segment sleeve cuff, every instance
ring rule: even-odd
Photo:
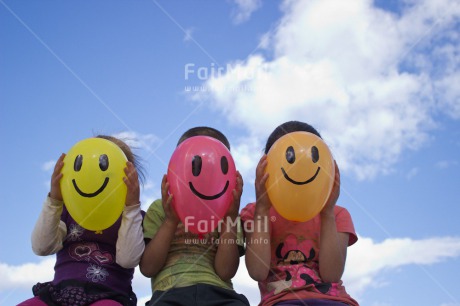
[[[135,216],[136,214],[140,212],[141,208],[141,203],[140,203],[133,205],[129,206],[125,206],[123,212],[125,216]]]
[[[52,199],[48,193],[48,195],[46,200],[47,204],[48,204],[55,207],[61,207],[64,203],[63,201],[57,200],[53,198]]]

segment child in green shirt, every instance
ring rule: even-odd
[[[148,305],[207,305],[211,306],[232,305],[249,305],[248,301],[244,295],[236,293],[233,289],[231,278],[235,275],[239,265],[239,258],[244,253],[242,233],[238,215],[243,183],[241,175],[236,171],[236,188],[232,191],[233,199],[221,226],[212,232],[204,235],[199,235],[186,231],[184,224],[180,221],[171,205],[173,195],[169,193],[169,184],[165,175],[162,181],[162,199],[154,201],[148,209],[143,224],[146,247],[140,263],[140,269],[143,275],[151,278],[153,295]],[[230,146],[226,137],[218,130],[208,127],[196,127],[185,132],[179,140],[178,145],[188,138],[196,136],[207,136],[220,140],[230,151]]]

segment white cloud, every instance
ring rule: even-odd
[[[141,134],[131,131],[125,131],[113,135],[113,136],[122,140],[126,142],[131,148],[136,149],[142,149],[148,152],[152,152],[154,148],[153,149],[153,145],[159,143],[160,139],[156,135],[152,134]]]
[[[240,260],[240,264],[237,272],[235,276],[232,280],[234,287],[235,291],[241,294],[244,294],[249,301],[251,306],[255,306],[259,304],[260,300],[260,295],[258,286],[256,281],[254,281],[249,275],[245,263],[245,258],[241,256]]]
[[[54,169],[54,168],[56,161],[57,160],[51,160],[49,161],[48,161],[44,163],[43,164],[41,168],[42,168],[42,170],[47,172],[53,169]]]
[[[2,282],[0,282],[0,292],[22,289],[26,289],[31,290],[32,286],[39,282],[43,282],[51,280],[54,274],[53,266],[54,268],[55,258],[54,257],[48,257],[36,263],[26,263],[16,266],[5,263],[0,263],[0,275],[2,275]]]
[[[433,264],[446,260],[460,256],[460,237],[447,237],[433,238],[421,240],[415,240],[407,238],[393,238],[387,239],[381,242],[375,242],[371,238],[359,237],[358,242],[348,249],[347,263],[343,279],[347,292],[358,301],[365,291],[378,286],[384,286],[391,282],[390,277],[391,273],[386,274],[382,273],[394,269],[399,269],[404,266],[416,264],[421,266]],[[244,257],[240,262],[240,267],[237,274],[233,280],[236,291],[246,294],[252,305],[256,305],[260,299],[260,295],[256,282],[251,279],[247,272],[244,262]],[[439,283],[442,287],[442,280],[438,280]],[[372,304],[375,305],[385,305],[383,304]],[[388,278],[384,277],[388,274]]]
[[[232,13],[232,17],[235,24],[239,24],[244,22],[248,20],[255,11],[260,8],[262,4],[262,0],[233,0],[236,6]]]
[[[138,301],[137,305],[142,306],[144,306],[146,302],[150,300],[152,294],[151,285],[150,279],[142,275],[139,269],[139,267],[138,266],[135,270],[135,271],[132,284],[133,290],[136,294]]]
[[[42,164],[41,169],[46,172],[49,172],[54,169],[54,168],[56,161],[57,160],[51,160]],[[48,190],[50,189],[50,180],[47,180],[43,182],[44,187]]]
[[[460,237],[439,237],[420,240],[415,240],[408,238],[390,238],[378,243],[374,242],[371,238],[360,237],[358,242],[353,246],[348,249],[347,261],[346,268],[343,280],[348,292],[353,296],[359,298],[367,288],[391,281],[384,278],[383,271],[400,268],[402,266],[415,264],[420,266],[434,264],[452,258],[460,257]],[[442,286],[442,280],[438,280],[438,284]],[[431,275],[430,279],[434,279]]]
[[[234,68],[223,74],[210,78],[205,85],[210,91],[196,93],[194,98],[199,101],[208,100],[210,106],[227,117],[229,122],[247,129],[249,137],[258,139],[261,144],[273,129],[283,121],[296,120],[309,122],[317,128],[331,148],[342,169],[354,173],[358,179],[365,179],[391,172],[394,165],[405,150],[421,148],[427,138],[427,132],[436,126],[432,114],[440,109],[455,118],[460,118],[460,88],[456,86],[460,73],[458,64],[460,44],[457,31],[460,7],[455,1],[412,1],[398,14],[374,7],[372,1],[366,0],[343,1],[339,0],[313,0],[309,1],[285,1],[282,7],[284,14],[277,28],[262,36],[264,45],[274,56],[252,55],[244,61],[236,61],[229,64]]]
[[[153,183],[149,180],[146,185],[141,193],[141,209],[145,211],[146,211],[153,202],[155,200],[161,198],[161,183],[159,184]]]
[[[236,144],[231,149],[233,158],[234,158],[237,169],[241,174],[244,179],[244,185],[247,186],[253,183],[255,178],[255,166],[263,154],[264,145],[256,138],[245,138],[243,139],[239,139]]]
[[[460,119],[460,94],[456,88],[460,82],[460,72],[454,72],[454,73],[447,75],[443,78],[436,82],[436,87],[439,92],[443,94],[446,98],[441,100],[440,104],[440,108],[445,110],[448,115],[457,120]]]
[[[371,238],[359,237],[359,241],[353,246],[348,249],[347,263],[343,279],[346,289],[354,298],[359,300],[363,293],[367,290],[377,286],[383,286],[391,282],[390,274],[382,273],[409,265],[418,265],[422,266],[434,264],[460,256],[460,237],[439,237],[420,240],[415,240],[408,238],[390,238],[380,242],[375,242]],[[2,275],[2,282],[0,282],[0,291],[4,297],[14,291],[27,289],[30,293],[30,288],[37,282],[50,281],[53,277],[54,257],[48,257],[36,263],[27,263],[16,266],[0,262],[0,275]],[[240,261],[240,266],[236,275],[233,280],[236,291],[245,295],[250,301],[252,306],[258,304],[260,297],[257,283],[249,277],[243,257]],[[137,267],[133,281],[133,288],[139,299],[138,305],[143,305],[151,296],[150,280],[142,275]],[[442,280],[437,280],[436,285],[443,286]],[[388,280],[384,276],[388,274]],[[429,279],[434,279],[431,275]]]
[[[458,161],[452,160],[441,160],[443,161],[439,161],[435,164],[436,168],[441,169],[447,169],[449,168],[458,166]]]
[[[137,306],[145,306],[146,304],[146,302],[150,301],[151,295],[150,293],[150,295],[142,296],[138,296]]]

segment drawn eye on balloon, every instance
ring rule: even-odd
[[[170,191],[173,195],[172,205],[181,221],[185,224],[187,229],[194,233],[203,234],[214,230],[227,211],[233,198],[232,192],[236,184],[236,168],[232,157],[228,149],[219,140],[206,136],[196,136],[187,139],[176,148],[169,162],[167,178],[170,186]]]
[[[277,140],[273,145],[267,155],[268,164],[266,170],[270,174],[266,184],[267,192],[272,203],[276,211],[287,220],[303,222],[310,220],[319,213],[326,203],[333,186],[335,171],[335,164],[331,153],[328,147],[321,138],[311,133],[305,132],[294,132],[285,135]]]
[[[82,227],[89,230],[99,231],[107,228],[114,224],[121,214],[125,203],[127,188],[123,180],[127,160],[125,155],[121,149],[114,143],[108,140],[100,138],[88,138],[77,143],[71,148],[64,159],[64,165],[61,172],[63,175],[60,184],[63,199],[67,209],[74,220]]]

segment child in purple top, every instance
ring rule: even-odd
[[[137,300],[131,286],[134,270],[138,264],[145,246],[143,240],[142,223],[143,215],[140,208],[140,200],[139,176],[143,180],[143,173],[136,156],[124,142],[114,137],[101,135],[96,137],[111,141],[120,147],[125,154],[128,160],[125,170],[124,181],[127,187],[125,206],[121,217],[110,227],[103,230],[102,234],[87,230],[78,225],[68,212],[63,202],[60,186],[61,171],[65,154],[61,155],[55,166],[51,179],[51,189],[32,234],[32,248],[36,254],[42,256],[56,254],[55,274],[53,281],[45,283],[38,283],[32,288],[35,297],[21,303],[20,306],[63,305],[130,305],[136,305]]]

